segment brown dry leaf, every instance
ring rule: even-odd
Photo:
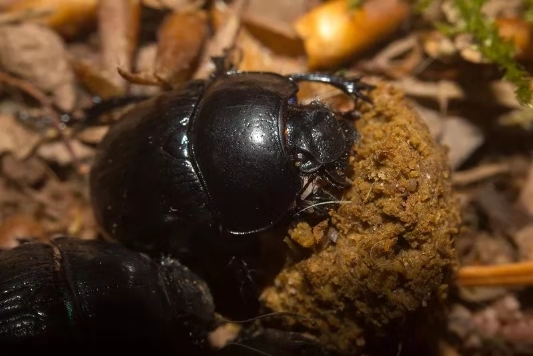
[[[296,30],[303,40],[309,61],[308,65],[310,69],[325,68],[333,67],[341,64],[350,58],[382,40],[394,32],[409,13],[409,6],[401,0],[374,0],[366,1],[361,8],[354,10],[349,10],[349,0],[334,0],[329,1],[314,9],[296,21],[294,25]]]
[[[426,54],[434,59],[442,60],[448,60],[457,54],[457,49],[452,41],[449,37],[444,34],[436,30],[421,34],[420,39],[422,41],[422,45]]]
[[[32,22],[47,25],[66,37],[72,37],[89,28],[95,24],[96,15],[96,11],[98,0],[23,0],[15,2],[6,8],[6,11],[15,15],[30,11],[35,12],[42,12],[47,14],[30,20]]]
[[[100,0],[98,10],[98,20],[99,34],[101,46],[103,70],[107,73],[109,80],[119,87],[125,89],[127,84],[117,71],[118,66],[127,71],[131,71],[133,54],[137,46],[138,36],[140,24],[140,16],[141,8],[139,0]]]
[[[46,168],[43,162],[34,156],[24,160],[20,160],[9,154],[8,154],[3,157],[1,162],[2,172],[4,176],[12,181],[16,181],[19,185],[31,186],[43,180],[46,173]]]
[[[515,58],[522,60],[528,60],[533,59],[533,27],[531,22],[516,17],[514,18],[497,18],[495,21],[496,26],[498,27],[499,35],[504,39],[512,41],[515,47]]]
[[[247,4],[246,9],[243,15],[245,19],[249,16],[265,19],[264,21],[275,23],[281,23],[288,25],[321,3],[319,0],[295,0],[291,1],[281,0],[272,0],[268,1],[260,0],[249,0]],[[293,29],[288,30],[293,32]]]
[[[419,104],[415,102],[412,102],[412,105],[419,114],[429,128],[431,135],[433,139],[437,140],[441,137],[444,130],[445,123],[443,119],[443,115],[437,111],[430,109]]]
[[[41,222],[47,231],[53,231],[66,233],[73,222],[74,215],[72,214],[75,210],[77,205],[82,204],[89,206],[88,202],[85,197],[85,185],[81,181],[71,180],[63,182],[55,180],[48,180],[44,186],[38,190],[26,190],[26,194],[31,197],[31,201],[41,205],[40,214],[42,217]]]
[[[82,131],[76,135],[77,139],[84,143],[91,144],[98,144],[106,134],[109,130],[109,126],[101,126],[97,127],[93,127],[87,128]]]
[[[43,227],[35,220],[31,217],[26,215],[14,215],[4,219],[0,225],[0,249],[9,249],[14,248],[20,244],[21,240],[27,240],[32,239],[44,241],[48,238],[47,237]]]
[[[514,240],[518,248],[519,253],[521,260],[528,261],[533,261],[533,223],[530,223],[516,232],[513,237],[513,241]]]
[[[95,66],[90,62],[80,59],[72,59],[71,63],[77,77],[83,84],[91,94],[96,95],[103,99],[119,96],[123,94],[123,89],[112,81],[110,79],[105,72]]]
[[[441,134],[440,143],[448,147],[449,149],[448,155],[451,167],[453,168],[457,168],[484,142],[484,137],[481,131],[476,127],[463,118],[455,116],[449,116],[444,121],[444,126]]]
[[[17,159],[23,159],[29,156],[41,139],[40,135],[27,129],[12,116],[6,115],[0,115],[0,154],[8,152],[12,153]]]
[[[67,227],[67,231],[68,235],[87,240],[88,239],[93,239],[97,238],[98,232],[97,226],[91,206],[85,201],[80,200],[76,200],[69,208],[67,211],[67,215],[69,218],[69,223]]]
[[[62,39],[54,32],[48,28],[40,25],[25,23],[25,24],[0,27],[0,66],[5,70],[29,81],[42,90],[52,94],[57,105],[64,111],[71,111],[75,105],[76,95],[74,80],[74,75],[67,58],[67,53]]]
[[[36,210],[36,204],[29,197],[18,190],[13,188],[13,184],[0,176],[0,219],[4,219],[10,215],[21,214],[33,215]]]
[[[36,153],[40,157],[48,161],[52,161],[57,163],[61,165],[69,165],[74,163],[73,158],[70,154],[65,145],[64,142],[57,141],[55,142],[51,142],[40,145]],[[77,140],[73,140],[71,139],[69,143],[77,159],[81,161],[94,156],[95,150],[81,143]]]
[[[527,178],[525,182],[522,187],[518,201],[518,205],[519,204],[533,217],[533,164],[531,164],[528,173]]]
[[[239,34],[237,42],[237,46],[240,50],[242,56],[238,68],[244,71],[270,71],[282,74],[287,74],[305,71],[306,67],[305,60],[277,54],[272,51],[255,38],[246,30],[242,29]]]
[[[142,46],[138,49],[136,58],[135,63],[135,72],[143,74],[144,73],[152,77],[154,76],[154,67],[158,49],[157,43],[149,43],[149,44]],[[130,88],[130,94],[134,95],[143,96],[152,96],[158,94],[161,90],[160,84],[158,81],[157,85],[146,85],[140,84],[138,85],[133,82]]]
[[[142,0],[142,3],[144,6],[156,9],[168,9],[176,11],[185,8],[193,6],[198,6],[197,4],[205,1],[193,0]]]
[[[224,51],[230,48],[233,48],[241,26],[239,14],[243,5],[243,0],[239,0],[234,4],[234,8],[227,8],[218,3],[214,6],[211,14],[216,32],[207,43],[203,53],[199,61],[198,67],[192,79],[206,79],[212,73],[215,68],[212,59],[214,57],[219,57],[224,55]]]
[[[158,78],[172,87],[185,81],[190,78],[196,68],[201,51],[208,34],[207,21],[207,14],[203,11],[195,11],[193,12],[176,12],[171,14],[165,19],[158,32],[158,46],[157,55],[155,63],[155,74]]]
[[[303,55],[304,51],[303,44],[292,25],[295,20],[303,15],[320,2],[316,1],[298,0],[294,1],[274,0],[266,2],[262,0],[250,0],[242,17],[244,24],[249,32],[268,47],[279,53],[290,55]]]

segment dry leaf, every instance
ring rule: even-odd
[[[143,5],[147,7],[158,9],[162,9],[179,10],[190,6],[194,6],[201,1],[195,0],[142,0]]]
[[[397,29],[409,13],[409,6],[401,0],[376,0],[366,1],[358,10],[350,10],[348,0],[329,1],[314,9],[295,22],[295,28],[303,40],[309,61],[308,65],[310,69],[334,67],[341,64],[350,58],[377,43]]]
[[[103,99],[119,96],[123,94],[123,89],[112,81],[110,79],[103,71],[87,61],[80,59],[73,59],[71,62],[77,77],[83,84],[91,94],[96,95]]]
[[[61,165],[66,165],[73,164],[73,159],[66,147],[64,142],[59,141],[55,142],[52,142],[40,145],[37,151],[37,155],[42,158],[46,160],[56,162]],[[95,150],[87,146],[82,144],[76,140],[70,140],[69,143],[77,159],[81,161],[94,156]]]
[[[32,239],[44,241],[47,239],[46,233],[41,225],[31,217],[26,215],[13,215],[4,220],[0,226],[0,249],[9,249],[14,248],[20,244],[21,240],[28,240]]]
[[[0,154],[7,152],[11,153],[18,159],[23,159],[29,156],[41,139],[40,135],[27,129],[12,116],[4,115],[0,115]]]
[[[228,48],[233,48],[241,26],[240,18],[238,15],[242,0],[238,0],[236,5],[237,9],[230,9],[218,6],[214,6],[212,13],[213,20],[216,31],[211,40],[207,42],[206,47],[199,61],[198,67],[192,78],[195,79],[207,79],[214,69],[212,58],[223,56]]]
[[[40,25],[25,23],[25,24],[0,27],[0,64],[5,70],[29,81],[42,90],[52,94],[57,105],[64,111],[71,111],[75,105],[76,95],[74,83],[74,75],[67,58],[67,54],[62,39],[54,32],[48,28]]]
[[[117,68],[120,67],[127,71],[131,71],[132,65],[132,57],[137,45],[138,35],[140,23],[140,15],[141,9],[139,0],[100,0],[98,11],[98,20],[99,34],[101,45],[103,69],[107,72],[108,78],[118,87],[124,88],[128,85],[123,78],[117,73]]]
[[[494,21],[498,28],[500,36],[504,39],[512,41],[515,47],[516,52],[515,57],[520,60],[528,60],[533,59],[533,26],[530,22],[520,18],[499,18]]]
[[[304,53],[303,43],[293,27],[292,24],[296,19],[302,16],[313,7],[319,3],[318,1],[297,0],[293,1],[275,0],[266,2],[262,0],[250,0],[242,17],[244,25],[251,34],[269,48],[278,53],[292,56],[303,55]]]
[[[155,74],[158,78],[172,87],[185,81],[190,78],[196,68],[200,54],[208,33],[206,12],[201,11],[194,12],[176,12],[169,15],[162,24],[158,32],[158,46],[157,55],[155,63]]]
[[[531,164],[528,173],[527,178],[525,182],[522,187],[518,201],[519,204],[533,217],[533,164]]]
[[[449,149],[448,156],[452,168],[457,168],[484,142],[484,137],[481,131],[476,127],[463,118],[459,117],[453,116],[451,117],[447,117],[444,121],[444,127],[441,136],[440,143],[448,147]]]
[[[12,181],[16,181],[20,185],[31,186],[41,181],[45,178],[46,170],[44,163],[34,156],[24,160],[20,160],[9,154],[2,157],[2,174]]]
[[[249,71],[270,71],[282,74],[287,74],[305,71],[306,65],[304,60],[278,54],[273,52],[250,34],[247,30],[243,29],[239,32],[238,40],[236,41],[241,54],[241,60],[238,66],[240,70]]]
[[[98,0],[23,0],[15,2],[6,8],[7,12],[15,14],[30,11],[37,12],[41,11],[46,12],[46,16],[41,16],[29,21],[42,24],[49,26],[66,37],[73,37],[78,34],[94,25],[96,17],[96,11]]]
[[[135,64],[135,73],[146,73],[153,77],[154,73],[155,60],[157,55],[157,43],[149,43],[149,44],[142,46],[138,49]],[[162,89],[159,82],[157,85],[147,85],[139,84],[139,85],[132,83],[130,89],[130,94],[140,96],[150,96],[157,95]]]
[[[82,131],[76,135],[76,138],[82,142],[90,144],[98,144],[109,130],[109,126],[100,126],[98,127],[93,127],[87,128]]]

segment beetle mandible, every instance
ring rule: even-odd
[[[187,260],[194,260],[193,245],[199,236],[211,233],[232,237],[255,234],[275,226],[298,207],[306,183],[320,178],[328,186],[340,188],[347,186],[345,174],[349,154],[357,135],[353,123],[342,113],[334,111],[318,101],[305,105],[297,101],[298,83],[304,81],[326,83],[343,91],[354,99],[369,100],[361,91],[373,88],[357,79],[350,80],[340,76],[317,73],[284,75],[268,72],[243,72],[227,66],[222,59],[216,59],[216,71],[209,80],[188,82],[181,90],[169,92],[140,104],[112,127],[101,143],[90,177],[91,197],[97,220],[107,235],[135,249],[154,254],[165,252],[182,259],[187,266]]]

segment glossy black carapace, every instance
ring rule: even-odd
[[[271,228],[300,206],[305,199],[304,190],[320,179],[325,186],[340,188],[347,186],[345,174],[349,154],[357,135],[352,121],[347,119],[347,114],[335,112],[317,100],[307,105],[299,104],[296,95],[301,81],[322,82],[338,88],[354,98],[368,99],[360,92],[371,87],[365,83],[337,76],[315,73],[284,76],[268,72],[243,72],[218,68],[210,80],[189,82],[182,90],[167,93],[140,104],[112,127],[102,142],[90,176],[91,194],[97,220],[108,236],[141,251],[172,254],[185,260],[195,259],[191,247],[200,236],[213,233],[233,240],[240,235],[251,235]]]

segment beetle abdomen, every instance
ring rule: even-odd
[[[65,298],[62,293],[64,289],[59,287],[60,283],[55,278],[54,272],[55,266],[53,249],[51,245],[37,244],[29,244],[21,248],[0,253],[0,340],[14,340],[21,341],[47,336],[62,335],[74,329],[64,329],[70,322]],[[56,316],[52,319],[47,319],[51,314]]]
[[[0,254],[0,343],[2,347],[18,345],[25,346],[38,345],[85,344],[96,346],[100,342],[108,342],[115,345],[120,344],[152,346],[161,350],[200,350],[205,347],[206,334],[212,326],[214,308],[207,289],[200,280],[187,269],[174,261],[166,266],[159,266],[144,255],[130,250],[120,245],[98,241],[86,241],[70,238],[56,238],[50,244],[28,243]]]
[[[102,142],[93,167],[91,177],[92,200],[98,220],[109,235],[136,249],[149,252],[170,251],[179,256],[185,256],[190,253],[189,248],[192,235],[198,226],[209,226],[213,220],[209,209],[205,208],[208,198],[198,178],[188,153],[188,145],[187,132],[189,120],[201,93],[193,86],[179,93],[172,92],[146,102],[137,107],[113,126]]]
[[[285,118],[289,99],[295,95],[298,89],[294,83],[285,77],[271,73],[234,73],[214,81],[206,90],[191,123],[191,132],[190,136],[193,158],[198,164],[199,174],[214,205],[221,225],[227,231],[234,234],[247,234],[267,229],[280,220],[290,209],[301,187],[299,174],[288,154],[284,140]]]

